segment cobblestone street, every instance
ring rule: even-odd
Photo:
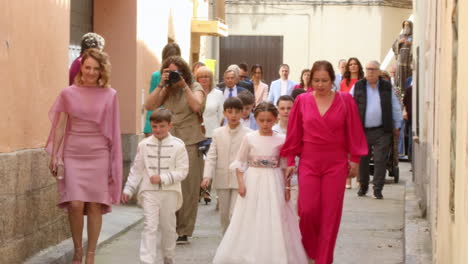
[[[354,182],[352,191],[347,189],[342,222],[335,252],[335,259],[334,263],[339,264],[355,263],[372,264],[376,263],[383,264],[394,264],[403,263],[404,249],[404,235],[405,181],[410,178],[409,163],[400,163],[401,178],[398,184],[392,184],[393,178],[387,178],[387,184],[384,189],[384,200],[376,200],[369,196],[360,198],[356,194],[357,190]],[[207,206],[200,204],[195,232],[188,245],[177,245],[175,263],[180,264],[202,264],[211,262],[221,238],[220,226],[217,212],[213,203]],[[96,263],[138,263],[138,258],[140,238],[140,232],[144,224],[140,223],[125,233],[100,248],[97,253]]]

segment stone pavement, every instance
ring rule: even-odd
[[[352,264],[356,263],[365,264],[395,264],[404,263],[404,235],[405,213],[405,181],[410,180],[409,163],[400,163],[400,184],[391,183],[393,178],[389,178],[383,192],[384,200],[376,200],[370,197],[357,197],[355,183],[352,190],[346,190],[342,222],[335,252],[335,264]],[[177,245],[175,263],[180,264],[202,264],[211,262],[221,238],[218,214],[215,210],[214,202],[207,206],[200,204],[195,232],[188,245]],[[99,248],[96,257],[96,263],[103,264],[111,263],[118,264],[138,263],[138,257],[140,233],[143,227],[141,222],[112,241]]]

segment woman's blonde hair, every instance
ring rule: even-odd
[[[111,67],[107,53],[101,51],[95,48],[90,48],[83,52],[81,60],[81,65],[83,65],[87,58],[91,58],[95,59],[99,63],[100,67],[100,76],[97,81],[98,82],[97,86],[105,88],[110,87],[110,79]],[[83,85],[81,68],[80,66],[80,70],[74,79],[74,83],[79,86]]]
[[[211,91],[214,87],[214,75],[210,68],[209,68],[206,66],[202,66],[200,67],[199,67],[195,74],[195,81],[199,82],[198,81],[198,78],[201,76],[208,75],[210,79],[208,90],[208,92],[212,92]]]

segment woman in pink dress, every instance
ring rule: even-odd
[[[288,162],[287,175],[291,175],[295,168],[295,156],[300,157],[298,172],[299,193],[298,202],[298,211],[303,244],[309,258],[317,264],[329,264],[333,262],[333,254],[341,218],[346,178],[357,176],[360,156],[367,154],[367,143],[354,99],[349,93],[334,92],[332,88],[335,77],[332,65],[326,61],[316,61],[311,70],[311,83],[314,91],[301,94],[296,99],[289,118],[286,141],[282,148],[280,156],[287,157]]]
[[[115,90],[109,87],[110,66],[107,54],[95,49],[88,49],[82,56],[80,71],[75,79],[75,84],[68,87],[61,91],[49,113],[52,125],[47,144],[45,149],[51,156],[49,168],[53,176],[57,178],[60,196],[58,206],[68,209],[69,221],[75,250],[72,263],[81,263],[83,255],[82,238],[84,215],[87,215],[88,242],[86,257],[86,264],[94,264],[94,254],[101,227],[103,214],[111,211],[111,204],[119,204],[122,179],[122,159],[118,102]]]
[[[256,64],[252,66],[251,71],[251,79],[253,83],[254,87],[255,101],[255,105],[257,105],[261,103],[262,102],[267,100],[268,92],[269,89],[267,84],[263,82],[262,83],[263,73],[263,69],[261,65],[260,64]]]

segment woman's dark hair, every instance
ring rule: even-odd
[[[355,57],[352,57],[348,59],[345,73],[343,75],[343,79],[346,79],[346,85],[350,85],[349,84],[351,80],[351,73],[349,69],[351,61],[355,61],[357,63],[358,67],[358,80],[363,79],[364,77],[364,73],[362,65],[359,60]]]
[[[298,96],[303,93],[307,93],[306,92],[304,89],[294,89],[291,94],[291,97],[295,100],[297,97]]]
[[[188,86],[191,86],[193,82],[192,75],[189,65],[185,61],[182,57],[178,56],[171,56],[164,60],[161,68],[164,69],[168,68],[171,64],[173,64],[178,67],[178,71],[181,75],[185,81]]]
[[[260,70],[262,74],[263,77],[263,69],[261,65],[259,64],[254,64],[251,68],[250,73],[251,75],[251,79],[254,74],[255,74],[256,70],[256,69],[260,69]]]
[[[224,101],[223,107],[224,111],[228,110],[229,109],[235,109],[241,111],[243,110],[243,105],[240,99],[236,97],[230,97]]]
[[[181,56],[181,51],[179,45],[175,43],[169,43],[164,46],[162,53],[162,59],[163,61],[172,56]]]
[[[331,63],[325,60],[320,60],[322,61],[316,61],[313,65],[310,71],[311,71],[310,77],[311,76],[309,83],[310,85],[313,76],[316,71],[323,70],[327,71],[331,80],[332,84],[335,80],[335,73],[333,67]]]
[[[310,77],[309,80],[309,84],[306,84],[304,83],[303,78],[304,73],[309,72],[310,72],[310,69],[303,69],[301,73],[300,80],[300,85],[298,85],[302,88],[306,88],[306,85],[308,85],[309,87],[310,81]]]
[[[192,69],[191,69],[193,74],[195,74],[195,69],[198,68],[203,67],[201,66],[206,66],[205,63],[199,61],[192,64]]]
[[[257,106],[254,111],[254,117],[257,118],[258,114],[262,112],[268,112],[272,113],[275,117],[278,117],[278,110],[274,104],[270,102],[266,102],[264,101],[257,105]]]

